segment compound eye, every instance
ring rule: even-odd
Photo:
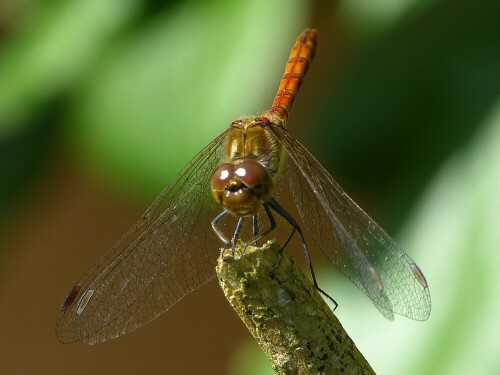
[[[240,180],[244,182],[248,187],[253,188],[266,182],[269,178],[268,173],[264,167],[258,162],[254,160],[247,160],[242,162],[237,165],[234,174],[238,176]]]
[[[218,190],[222,190],[226,187],[228,183],[233,177],[235,172],[232,164],[228,163],[224,163],[217,168],[212,176],[211,181],[211,185],[212,189]]]

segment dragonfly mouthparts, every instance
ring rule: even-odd
[[[240,190],[241,189],[246,188],[250,190],[248,186],[241,182],[233,180],[223,189],[230,192],[236,192]]]

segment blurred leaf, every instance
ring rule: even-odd
[[[433,312],[429,321],[421,325],[419,332],[410,332],[404,329],[389,332],[401,336],[399,348],[414,354],[411,361],[394,361],[398,356],[394,348],[381,355],[379,349],[373,349],[373,357],[380,362],[380,370],[384,373],[444,374],[471,373],[493,374],[499,371],[497,355],[500,349],[500,327],[497,316],[500,306],[500,289],[497,266],[500,261],[498,246],[500,239],[498,224],[500,220],[500,201],[498,194],[500,187],[500,160],[498,152],[500,148],[500,101],[486,120],[483,127],[469,147],[458,153],[442,168],[413,218],[407,224],[403,243],[407,244],[406,248],[418,250],[421,265],[428,279],[433,300]]]
[[[190,1],[170,9],[136,34],[121,40],[89,77],[86,85],[75,99],[75,110],[71,116],[78,125],[72,135],[82,152],[90,169],[106,173],[110,181],[117,177],[122,190],[146,189],[150,196],[156,195],[194,154],[227,127],[232,120],[245,113],[254,113],[269,106],[290,48],[303,27],[298,26],[306,16],[306,1],[287,3],[249,0],[237,2],[219,0],[210,2]]]
[[[347,27],[355,30],[359,33],[363,33],[365,37],[373,38],[381,33],[389,31],[405,14],[414,13],[416,9],[422,10],[439,0],[383,0],[375,2],[374,1],[352,0],[347,0],[339,2],[339,10],[342,18],[348,20]]]
[[[425,255],[426,263],[425,267],[434,301],[433,319],[423,328],[423,334],[430,337],[420,344],[426,356],[419,361],[419,370],[415,368],[414,374],[429,373],[449,374],[464,373],[494,374],[499,372],[498,354],[500,350],[500,324],[497,316],[500,309],[500,287],[498,275],[500,232],[497,227],[500,222],[500,199],[498,195],[500,188],[500,100],[487,118],[471,145],[454,156],[440,172],[417,213],[407,225],[404,238],[409,248],[418,249],[421,260]]]
[[[493,374],[499,371],[497,354],[500,349],[500,327],[497,316],[500,306],[500,287],[498,275],[500,232],[497,227],[500,220],[500,200],[498,195],[500,181],[500,101],[495,108],[482,124],[481,129],[469,145],[455,154],[441,169],[409,221],[405,222],[401,243],[419,264],[427,277],[433,302],[433,310],[428,322],[414,322],[401,318],[393,322],[385,321],[362,294],[350,285],[346,288],[339,288],[339,282],[332,283],[330,288],[335,288],[341,307],[336,313],[377,372],[388,374],[445,374],[470,373]],[[383,348],[381,351],[381,337],[383,337]]]
[[[19,127],[27,125],[31,117],[37,114],[41,107],[71,85],[83,72],[107,43],[110,37],[128,21],[137,8],[137,1],[129,0],[110,0],[106,1],[94,0],[80,1],[50,1],[40,8],[32,22],[27,23],[26,27],[10,40],[0,53],[0,137],[7,132],[20,131]]]

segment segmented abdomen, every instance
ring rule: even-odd
[[[301,84],[304,76],[307,71],[315,53],[317,40],[317,32],[313,29],[307,29],[301,33],[297,39],[295,44],[292,49],[278,90],[273,102],[272,106],[269,112],[271,112],[279,116],[285,123]]]

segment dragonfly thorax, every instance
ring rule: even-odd
[[[245,159],[229,163],[225,163],[218,167],[212,176],[211,181],[211,188],[212,194],[216,202],[224,207],[227,212],[239,217],[253,215],[258,211],[262,203],[267,201],[272,197],[273,189],[273,182],[269,173],[263,165],[256,160],[252,159]]]

